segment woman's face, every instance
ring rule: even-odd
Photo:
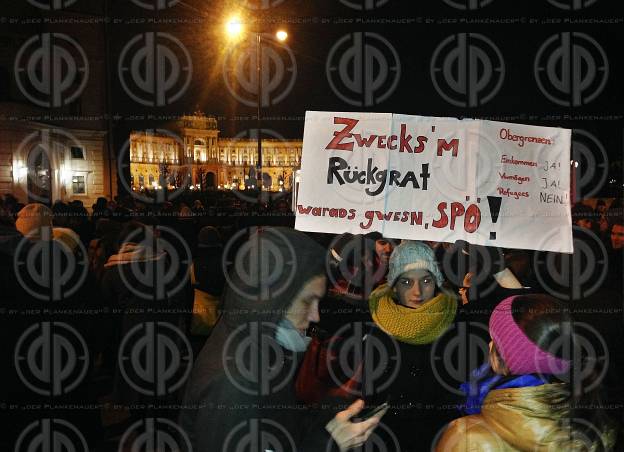
[[[400,304],[407,307],[416,308],[433,298],[435,294],[435,280],[428,270],[420,269],[416,270],[410,270],[402,274],[397,280],[394,287]]]

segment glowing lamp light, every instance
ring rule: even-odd
[[[288,38],[288,34],[287,32],[283,30],[280,30],[276,32],[276,37],[280,42],[284,42]]]
[[[226,32],[229,37],[235,38],[241,35],[243,30],[243,26],[241,21],[239,17],[234,16],[229,19],[226,23]]]

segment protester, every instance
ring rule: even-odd
[[[624,249],[624,222],[620,217],[619,221],[615,218],[610,226],[610,241],[611,249],[615,251]]]
[[[354,299],[367,300],[370,294],[375,288],[384,283],[388,269],[388,261],[392,246],[391,242],[385,239],[378,233],[372,233],[365,235],[353,235],[348,233],[337,237],[332,243],[330,251],[331,255],[330,264],[331,291],[346,295]]]
[[[102,197],[98,197],[95,204],[92,205],[92,222],[95,223],[100,217],[108,218],[112,216],[112,211],[109,207],[107,198]]]
[[[110,347],[108,353],[116,353],[124,337],[136,326],[148,322],[165,322],[178,328],[184,328],[191,311],[193,298],[188,272],[190,263],[185,263],[179,259],[180,254],[172,257],[170,247],[164,245],[158,229],[149,227],[139,222],[133,220],[125,223],[119,236],[119,246],[116,254],[111,255],[106,264],[101,282],[102,298],[107,301],[109,311],[118,313],[112,319],[109,334]],[[122,374],[118,364],[116,371],[115,392],[116,401],[130,404],[145,399],[136,389],[130,386]],[[173,257],[176,261],[171,263]]]
[[[568,383],[576,365],[580,365],[580,360],[571,361],[576,349],[572,320],[564,305],[548,295],[526,295],[507,298],[497,305],[490,318],[489,327],[491,336],[489,362],[475,371],[481,378],[464,388],[468,396],[464,409],[471,415],[452,421],[438,443],[435,450],[446,452],[504,450],[611,450],[615,443],[616,429],[601,408],[598,385],[592,390],[593,382],[580,389]],[[573,344],[569,348],[563,344]]]
[[[363,404],[358,401],[342,412],[313,412],[298,405],[294,391],[295,376],[291,370],[296,369],[309,342],[304,333],[311,322],[318,322],[318,303],[327,288],[323,265],[323,248],[302,233],[287,228],[268,228],[259,230],[241,249],[252,254],[268,248],[293,259],[291,266],[276,267],[279,272],[269,283],[268,291],[250,289],[249,280],[235,271],[225,295],[224,314],[199,355],[187,386],[184,406],[180,415],[180,423],[189,437],[193,450],[213,450],[215,446],[229,450],[236,450],[239,446],[234,433],[257,427],[254,437],[264,437],[264,430],[272,431],[274,443],[262,445],[262,449],[280,450],[317,451],[331,450],[332,440],[341,451],[364,443],[379,421],[380,415],[360,423],[353,423],[349,420],[362,409]],[[272,377],[265,381],[259,373],[270,369]],[[250,292],[240,293],[245,286]],[[248,441],[245,434],[241,441]]]
[[[594,214],[594,210],[590,207],[586,205],[581,202],[577,202],[572,208],[572,214],[573,224],[579,227],[592,231],[596,229]]]
[[[437,264],[434,252],[429,246],[421,242],[405,241],[395,248],[390,257],[387,283],[379,287],[371,294],[369,302],[370,312],[375,325],[366,335],[362,382],[362,394],[368,404],[377,405],[388,402],[391,408],[383,421],[388,430],[381,430],[379,435],[388,445],[396,438],[402,450],[419,450],[431,443],[436,432],[446,424],[455,414],[454,405],[457,401],[454,395],[441,386],[440,379],[445,377],[432,369],[431,356],[433,344],[455,323],[458,304],[456,297],[443,286],[444,278]],[[398,357],[391,352],[398,349]]]

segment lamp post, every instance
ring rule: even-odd
[[[256,171],[257,187],[261,192],[263,189],[263,170],[261,133],[262,129],[262,99],[263,95],[262,86],[263,63],[262,54],[262,37],[263,33],[260,29],[253,32],[255,34],[256,52],[257,101],[257,155],[258,159],[256,165]],[[238,18],[234,17],[229,20],[226,25],[227,34],[231,37],[238,37],[243,31],[242,21]],[[275,33],[275,37],[278,41],[283,42],[288,38],[287,32],[283,30],[279,30]]]

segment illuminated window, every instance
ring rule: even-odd
[[[86,191],[85,176],[80,176],[74,175],[72,178],[72,190],[73,194],[86,194]]]

